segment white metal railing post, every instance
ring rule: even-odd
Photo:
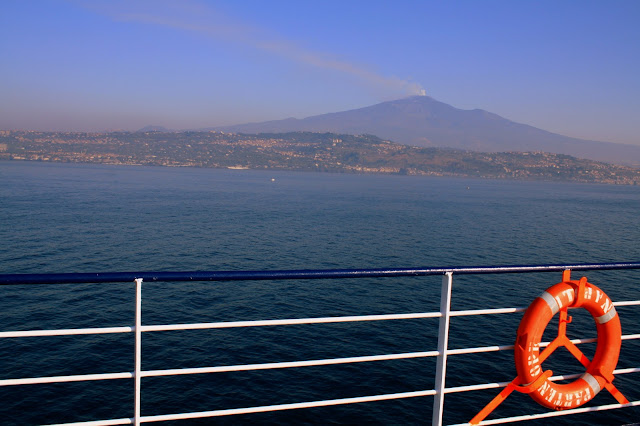
[[[134,377],[134,390],[135,394],[134,409],[134,425],[139,426],[140,424],[141,410],[141,330],[142,322],[141,318],[142,314],[141,310],[142,306],[142,278],[136,278],[136,297],[135,320],[135,344]]]
[[[450,315],[452,286],[453,281],[452,272],[446,272],[443,277],[441,291],[441,298],[440,311],[441,315],[439,323],[438,346],[438,353],[436,370],[434,406],[433,405],[432,426],[438,426],[442,425],[446,369],[448,340]]]

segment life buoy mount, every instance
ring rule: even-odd
[[[609,297],[598,287],[590,283],[584,277],[578,281],[567,280],[550,287],[531,303],[524,315],[518,328],[514,351],[515,363],[519,381],[524,386],[530,385],[537,381],[536,385],[526,391],[538,403],[549,408],[560,410],[579,407],[589,401],[604,387],[610,387],[614,377],[613,373],[618,361],[621,345],[621,327],[619,317]],[[593,316],[597,330],[597,349],[591,363],[565,335],[568,308],[584,308]],[[554,383],[547,378],[539,381],[543,372],[541,364],[556,347],[564,346],[586,367],[586,371],[581,377],[570,383],[564,384]],[[540,343],[545,329],[552,318],[559,311],[561,316],[558,337],[540,354]]]
[[[518,328],[514,351],[516,368],[518,375],[475,416],[471,419],[470,424],[474,425],[480,423],[514,391],[527,393],[536,401],[545,407],[561,410],[579,407],[589,401],[604,387],[621,405],[629,402],[626,398],[613,384],[613,373],[618,361],[622,341],[620,321],[611,299],[599,288],[588,282],[586,276],[576,282],[570,279],[571,270],[564,270],[562,282],[550,287],[531,303],[524,315]],[[597,330],[597,347],[594,357],[591,362],[566,335],[566,328],[571,319],[567,313],[568,308],[584,308],[593,316]],[[562,345],[586,367],[586,371],[581,377],[570,383],[561,384],[551,381],[552,370],[543,371],[542,364],[551,353]],[[544,350],[540,352],[541,341],[545,328],[556,313],[559,313],[558,335]]]

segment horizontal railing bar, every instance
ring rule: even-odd
[[[291,410],[296,409],[331,406],[358,403],[379,401],[417,397],[431,396],[435,394],[435,390],[426,390],[424,391],[419,391],[369,396],[316,401],[265,406],[261,406],[232,409],[217,410],[201,412],[184,413],[150,416],[144,416],[140,418],[140,423],[156,422],[163,421],[225,416],[265,412]],[[131,424],[133,419],[115,419],[103,421],[112,423],[103,423],[102,421],[69,423],[59,424],[50,426],[89,426],[110,425]]]
[[[179,375],[227,372],[259,370],[313,366],[332,365],[351,363],[433,357],[439,355],[438,351],[420,352],[354,357],[317,360],[256,364],[178,369],[141,371],[141,377],[153,377]],[[122,373],[113,373],[67,376],[54,376],[38,378],[5,379],[0,381],[0,386],[70,382],[116,379],[134,378],[133,372],[126,372]],[[480,390],[506,386],[508,382],[493,383],[446,388],[444,393],[462,392],[468,390]],[[618,369],[614,371],[614,375],[640,372],[640,368],[628,368],[624,369]],[[549,380],[566,380],[581,377],[581,373],[572,375],[554,376]]]
[[[447,393],[457,393],[461,392],[482,390],[507,387],[506,386],[512,382],[493,382],[495,383],[479,384],[446,388],[444,392]],[[584,373],[580,373],[576,374],[552,376],[548,379],[551,381],[566,380],[576,379],[582,377]],[[613,374],[616,375],[633,373],[640,372],[640,368],[628,368],[624,369],[620,369],[614,370]]]
[[[510,350],[514,349],[514,345],[504,345],[500,346],[492,346],[482,347],[468,348],[450,349],[446,351],[448,355],[466,354],[475,353],[490,352],[506,350]],[[597,338],[586,338],[584,339],[570,339],[571,343],[577,344],[592,343],[597,342]],[[631,340],[640,339],[640,334],[631,334],[629,335],[622,335],[621,338],[623,340]],[[547,347],[551,342],[542,342],[538,345],[541,347]]]
[[[255,407],[180,414],[142,417],[141,422],[149,422],[184,419],[203,417],[209,417],[283,410],[364,402],[434,395],[436,390],[411,392],[364,397],[349,398],[336,400],[331,400],[269,406]],[[506,387],[510,382],[500,382],[494,383],[446,388],[444,393],[453,393]],[[63,425],[70,426],[78,425],[89,426],[132,424],[132,419],[113,419],[107,420],[71,423],[66,423]],[[614,370],[615,375],[640,372],[640,367]],[[571,375],[553,376],[550,380],[566,380],[581,377],[580,373]],[[632,403],[632,405],[618,404],[603,407],[622,408],[628,406],[634,406],[637,402]],[[508,421],[498,421],[503,419],[496,419],[499,423]],[[149,373],[155,373],[150,371],[142,373]],[[484,422],[480,424],[493,424]]]
[[[432,313],[423,314],[407,314],[349,317],[336,317],[283,320],[277,320],[234,322],[172,325],[143,326],[141,331],[162,331],[241,327],[276,325],[305,324],[351,321],[366,321],[415,318],[430,318]],[[82,329],[60,330],[43,330],[12,332],[0,332],[0,338],[13,337],[48,336],[96,334],[132,332],[134,327],[119,327],[108,329]],[[447,355],[453,355],[492,352],[514,349],[514,345],[498,345],[494,346],[451,349],[447,350]],[[577,344],[597,342],[597,338],[588,338],[584,339],[570,339],[571,342]],[[640,339],[640,333],[630,335],[622,335],[621,340],[631,340]],[[547,347],[551,342],[540,342],[539,347]],[[432,353],[436,355],[423,355],[427,356],[438,356],[438,351],[419,353]],[[203,367],[207,368],[220,368],[218,367]],[[440,316],[438,312],[435,316]]]
[[[526,311],[527,307],[518,307],[514,308],[498,308],[494,309],[474,310],[451,311],[449,316],[463,316],[486,315],[507,313],[515,313],[522,312]]]
[[[495,346],[479,347],[469,348],[449,349],[446,351],[447,355],[451,355],[470,354],[475,353],[494,352],[506,350],[510,350],[514,349],[514,345],[503,345],[501,346]]]
[[[163,370],[154,370],[141,372],[141,377],[152,377],[178,375],[228,372],[290,368],[343,364],[350,363],[410,359],[415,358],[434,357],[439,355],[439,351],[429,351],[425,352],[420,352],[380,355],[328,359],[303,361],[283,362],[256,364],[251,364],[224,366],[177,369]]]
[[[396,314],[332,317],[268,320],[204,323],[159,325],[141,326],[141,332],[168,331],[225,328],[311,324],[368,321],[407,319],[436,318],[441,317],[441,313],[437,312],[422,313]],[[96,334],[129,333],[135,331],[135,327],[129,326],[97,328],[12,331],[0,332],[0,338],[35,337]],[[450,316],[463,316],[522,312],[526,308],[499,308],[497,309],[483,310],[451,311]],[[586,343],[595,342],[595,339],[577,339],[571,341],[574,343]],[[623,335],[622,339],[627,340],[640,338],[640,334],[633,335]],[[614,303],[615,306],[624,306],[635,304],[635,301]],[[513,346],[500,346],[498,350],[513,349]],[[541,347],[549,343],[542,342]],[[493,346],[489,348],[497,348]]]
[[[631,306],[640,305],[640,300],[637,300],[633,301],[627,301],[613,302],[612,304],[615,306]]]
[[[301,408],[309,408],[301,404],[313,404],[311,403],[298,403],[294,404],[285,404],[272,406],[256,407],[241,409],[219,410],[214,411],[142,417],[141,423],[185,419],[222,416],[226,415],[256,413],[259,412],[287,410]],[[536,414],[481,421],[479,425],[488,425],[530,420],[557,416],[599,411],[604,411],[629,407],[640,406],[640,400],[624,404],[613,404],[591,407],[585,407],[560,411],[554,411]],[[55,424],[50,426],[103,426],[133,424],[133,419],[127,418],[118,419],[95,421]],[[317,401],[316,403],[331,402],[334,404],[313,405],[308,407],[316,407],[364,402],[379,401],[385,399],[379,399],[371,400],[370,397],[361,397],[357,398],[349,398],[338,400]],[[400,398],[386,398],[389,399],[397,399],[424,396],[429,396],[435,394],[435,390],[405,393],[414,395],[404,396]],[[461,423],[450,426],[468,426],[468,423]],[[343,402],[342,401],[355,400],[359,401]],[[236,412],[228,413],[231,411],[242,411],[243,412]],[[271,408],[273,409],[267,410],[263,408]],[[393,395],[403,395],[401,394],[390,394]],[[246,411],[252,409],[254,411]],[[226,414],[220,414],[226,412]]]
[[[626,368],[624,369],[617,369],[613,371],[613,375],[622,374],[635,373],[640,372],[640,368]]]
[[[498,346],[477,347],[452,349],[447,350],[448,355],[470,354],[474,353],[493,352],[506,350],[510,350],[514,349],[514,345],[502,345]],[[596,338],[589,338],[587,339],[571,339],[571,342],[576,344],[585,343],[590,343],[598,341]],[[551,342],[542,342],[538,345],[541,347],[547,347]]]
[[[141,332],[166,331],[202,329],[223,328],[252,327],[265,326],[290,325],[295,325],[344,322],[371,321],[404,319],[437,318],[441,316],[441,312],[429,312],[427,313],[393,314],[379,315],[353,316],[288,319],[225,322],[188,324],[150,325],[141,327]]]
[[[514,308],[499,308],[493,309],[475,310],[471,310],[451,311],[449,316],[463,316],[486,315],[508,313],[514,313],[525,312],[527,308],[525,307],[516,307]],[[613,302],[613,306],[629,306],[640,305],[640,300],[635,300],[633,301],[627,301]]]
[[[556,411],[552,411],[538,414],[534,414],[510,417],[489,420],[485,420],[477,424],[480,425],[489,425],[516,422],[553,417],[599,411],[605,411],[615,409],[640,406],[640,400],[622,404],[613,404],[590,407],[585,407]],[[460,423],[462,424],[450,425],[453,426],[468,426],[470,423]]]
[[[452,393],[457,393],[471,391],[483,390],[499,388],[503,388],[507,386],[510,382],[496,382],[483,384],[460,386],[447,388],[444,391],[445,394]]]
[[[363,397],[348,398],[276,405],[251,407],[234,409],[216,410],[200,412],[170,414],[166,415],[144,416],[140,418],[141,423],[200,418],[225,416],[256,413],[288,410],[369,402],[435,395],[435,389],[427,391],[419,391]],[[640,401],[634,401],[626,404],[612,404],[593,407],[585,407],[560,411],[553,411],[544,413],[489,420],[481,421],[480,425],[496,424],[537,419],[588,412],[609,410],[629,407],[640,406]],[[91,426],[110,425],[131,424],[133,419],[116,419],[103,421],[68,423],[51,426]],[[468,423],[462,423],[454,426],[461,426],[468,425]]]
[[[577,344],[590,343],[592,343],[597,342],[597,338],[585,338],[581,339],[570,339],[570,342]],[[545,347],[551,344],[552,343],[547,341],[545,342],[541,342],[538,347]]]
[[[37,274],[0,274],[0,285],[39,284],[97,283],[133,282],[137,278],[141,278],[146,282],[199,281],[275,280],[288,279],[330,279],[363,278],[440,275],[450,272],[457,274],[487,274],[545,272],[561,271],[569,269],[574,271],[603,270],[640,269],[640,262],[631,262],[587,264],[526,265],[485,266],[420,268],[362,269],[298,270],[250,271],[171,271],[137,272],[83,273]]]
[[[438,318],[442,314],[438,312],[430,312],[426,313],[392,314],[378,315],[330,317],[272,320],[242,321],[228,322],[186,324],[157,325],[141,326],[141,332],[160,331],[191,330],[198,329],[230,328],[285,325],[291,325],[346,322],[371,321],[405,319]],[[125,333],[135,331],[135,327],[113,327],[109,328],[68,329],[13,331],[0,332],[0,338],[19,337],[35,337],[92,334]]]
[[[343,317],[333,317],[298,319],[229,322],[188,324],[142,326],[141,331],[145,332],[224,328],[285,325],[368,321],[403,319],[430,318],[441,317],[440,313],[399,314]],[[136,327],[128,327],[72,329],[36,330],[0,332],[0,338],[37,337],[97,334],[129,333],[134,331]],[[514,349],[512,344],[504,346],[494,346],[488,347],[455,349],[447,352],[452,354],[463,353],[472,353],[466,349],[477,349],[477,352],[484,352]],[[588,343],[597,342],[596,338],[588,339],[572,339],[572,343]],[[622,335],[622,340],[631,340],[640,338],[640,333],[631,335]],[[549,344],[549,342],[541,342],[539,346],[543,347]]]
[[[120,419],[116,419],[104,420],[81,422],[66,423],[50,424],[46,426],[110,426],[119,425],[134,424],[134,418],[122,418]]]
[[[316,360],[271,363],[208,367],[161,370],[150,370],[141,372],[141,377],[151,377],[196,374],[243,371],[260,370],[314,366],[333,365],[351,363],[379,361],[434,357],[439,355],[439,351],[429,351],[425,352],[418,352],[367,356]],[[123,373],[114,373],[83,375],[55,376],[36,378],[4,379],[0,381],[0,386],[70,382],[131,378],[135,377],[132,371]]]
[[[79,375],[55,376],[32,378],[6,379],[0,380],[0,386],[9,386],[18,385],[35,384],[56,383],[71,382],[86,381],[133,378],[134,374],[131,372],[125,372],[121,373],[111,373],[97,374]]]
[[[216,417],[243,414],[278,411],[306,408],[331,406],[360,403],[429,396],[435,395],[435,390],[427,390],[423,391],[419,391],[380,395],[337,399],[306,402],[242,408],[217,410],[201,412],[150,416],[144,416],[140,419],[142,423],[172,420],[178,420],[209,417]]]
[[[65,329],[43,330],[12,331],[0,332],[0,338],[25,337],[63,336],[70,335],[104,334],[117,333],[126,333],[133,332],[136,328],[128,326],[124,326],[122,327],[96,328],[76,329]]]

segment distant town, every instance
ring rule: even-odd
[[[373,173],[432,176],[472,177],[498,179],[537,180],[634,185],[640,185],[640,170],[632,168],[545,152],[512,152],[486,153],[445,148],[427,148],[402,145],[370,135],[353,135],[307,132],[241,134],[218,132],[131,132],[85,133],[20,131],[0,131],[0,160],[25,161],[38,161],[179,167],[197,167],[239,169],[285,170],[346,173]]]

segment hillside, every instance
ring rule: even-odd
[[[276,133],[296,131],[329,132],[345,134],[371,134],[403,144],[426,147],[445,147],[482,152],[531,151],[542,151],[569,155],[601,161],[640,167],[640,146],[576,139],[549,132],[524,124],[517,123],[481,109],[467,110],[458,109],[427,96],[416,96],[353,110],[319,115],[301,119],[289,119],[220,127],[214,130],[238,133]]]
[[[21,132],[4,132],[0,133],[0,160],[17,160],[167,166],[179,166],[271,170],[287,170],[348,173],[376,173],[414,175],[470,177],[502,179],[540,180],[640,185],[640,170],[572,157],[567,155],[541,152],[523,152],[480,153],[475,151],[401,145],[369,135],[298,132],[279,134],[229,134],[210,132],[145,132],[90,133]]]

